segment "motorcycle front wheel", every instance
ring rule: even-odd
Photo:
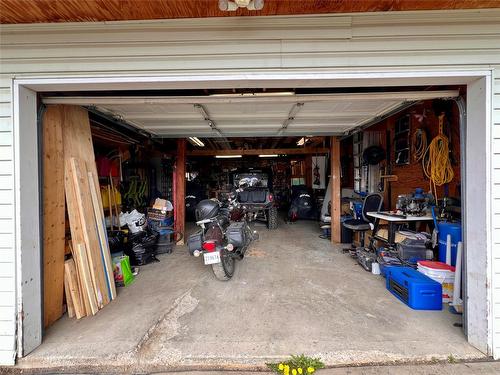
[[[228,254],[226,250],[221,250],[221,263],[212,264],[212,270],[215,276],[219,280],[224,281],[228,281],[233,276],[235,268],[235,258],[229,254]]]

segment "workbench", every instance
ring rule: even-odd
[[[401,225],[407,223],[417,223],[425,221],[433,221],[433,217],[430,213],[422,216],[398,215],[388,212],[369,212],[365,215],[375,218],[374,224],[374,228],[372,233],[372,237],[377,240],[385,242],[390,246],[395,246],[395,236],[396,232]],[[389,226],[388,231],[388,237],[387,239],[377,236],[378,228],[379,230],[380,220],[387,221]]]

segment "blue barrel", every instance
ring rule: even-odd
[[[456,262],[457,246],[458,242],[462,241],[462,234],[461,223],[440,222],[438,225],[438,247],[439,261],[445,263],[446,261],[446,255],[447,235],[451,235],[451,265],[455,266]]]

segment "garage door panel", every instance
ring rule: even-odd
[[[412,98],[417,94],[413,92],[389,93],[384,97],[379,93],[373,93],[341,95],[295,95],[266,93],[258,96],[244,97],[239,95],[186,97],[146,97],[106,98],[110,104],[103,103],[99,109],[118,116],[159,137],[187,137],[191,136],[206,137],[219,136],[208,125],[209,120],[213,121],[216,127],[227,137],[249,136],[308,135],[338,135],[364,124],[397,108],[408,98]],[[287,128],[285,134],[278,133],[286,121]],[[201,103],[202,108],[196,104]]]

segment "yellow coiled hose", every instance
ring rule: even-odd
[[[430,189],[437,201],[437,195],[436,186],[441,186],[452,181],[454,177],[454,173],[449,156],[449,140],[443,133],[443,126],[444,114],[439,115],[439,133],[430,143],[422,159],[423,172],[430,181]]]

